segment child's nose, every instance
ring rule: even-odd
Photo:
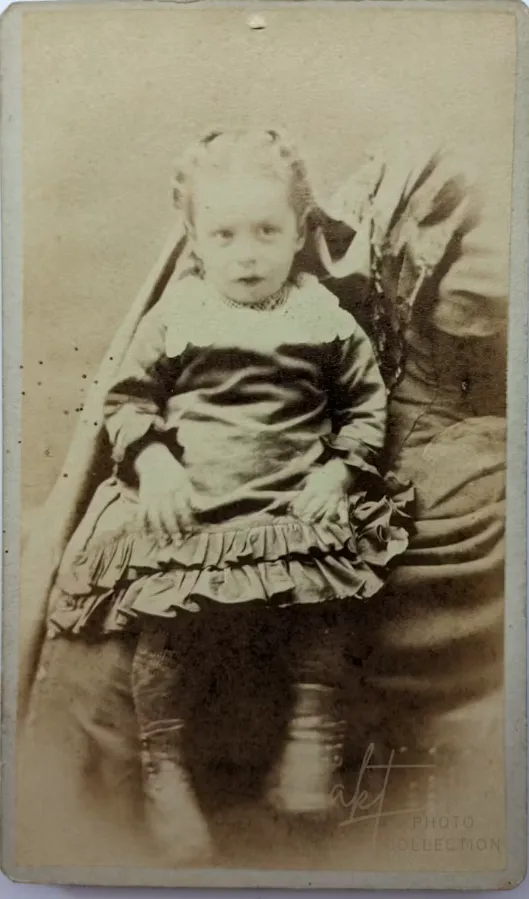
[[[255,242],[251,240],[242,241],[242,239],[237,248],[237,259],[240,265],[245,267],[249,267],[256,264],[257,254]]]

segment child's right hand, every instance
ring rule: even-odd
[[[148,528],[156,537],[161,544],[165,545],[174,541],[178,542],[193,528],[195,507],[195,493],[184,468],[163,444],[151,444],[143,450],[134,464],[140,480],[139,495],[145,514],[145,521]]]

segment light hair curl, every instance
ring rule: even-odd
[[[315,208],[315,202],[305,163],[293,142],[283,132],[272,130],[261,130],[210,131],[189,147],[184,153],[176,167],[172,183],[173,204],[182,215],[187,226],[193,227],[193,198],[194,186],[201,174],[218,172],[222,177],[230,172],[250,171],[286,181],[288,188],[289,198],[300,228],[304,228],[308,217]]]

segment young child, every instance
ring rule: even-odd
[[[106,403],[106,421],[120,490],[81,526],[63,563],[60,582],[63,592],[80,600],[54,613],[55,627],[81,636],[133,630],[138,637],[132,672],[132,689],[141,741],[144,778],[152,829],[175,862],[197,858],[203,864],[212,840],[182,760],[189,685],[196,673],[188,666],[200,619],[215,629],[255,608],[263,621],[284,620],[295,700],[283,755],[271,778],[269,800],[286,812],[326,814],[330,807],[333,770],[341,753],[344,731],[338,700],[343,672],[344,612],[381,590],[391,564],[408,545],[407,491],[399,494],[383,480],[376,465],[385,440],[386,390],[367,336],[318,279],[297,270],[313,200],[304,164],[286,138],[273,131],[210,134],[187,151],[175,178],[174,199],[186,223],[197,269],[171,285],[142,322]]]

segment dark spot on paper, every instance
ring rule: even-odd
[[[86,374],[82,374],[82,379],[86,379],[87,377],[87,375]]]
[[[67,477],[68,479],[68,474],[66,473],[65,473],[61,476],[66,479]]]

